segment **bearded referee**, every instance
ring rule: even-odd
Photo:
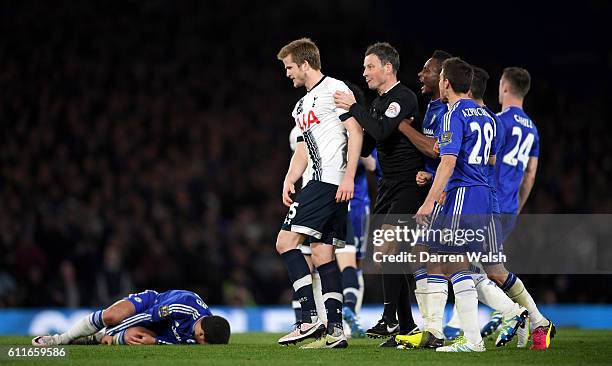
[[[414,118],[418,113],[418,103],[415,93],[397,80],[397,73],[401,63],[397,50],[388,43],[377,43],[368,47],[365,54],[363,75],[369,88],[378,94],[368,110],[356,102],[352,94],[341,92],[334,93],[334,100],[337,107],[346,109],[365,130],[362,155],[367,157],[376,146],[383,176],[379,183],[377,199],[373,214],[383,216],[382,229],[393,229],[399,225],[405,226],[419,207],[424,197],[424,192],[417,186],[414,178],[419,170],[423,170],[423,156],[407,137],[398,130],[398,126],[402,120]],[[386,337],[398,334],[407,334],[418,329],[414,322],[411,311],[409,282],[403,268],[391,270],[388,264],[382,263],[384,302],[384,312],[380,322],[366,332],[371,337]],[[395,336],[380,345],[392,347],[396,345]],[[399,214],[403,218],[398,221]]]

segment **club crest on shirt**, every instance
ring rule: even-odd
[[[441,147],[442,146],[449,144],[452,140],[452,132],[445,132],[440,135],[439,143]]]
[[[168,316],[170,312],[168,306],[166,305],[159,307],[158,312],[159,317],[162,318],[166,317]]]
[[[385,112],[385,116],[390,117],[388,118],[393,118],[398,116],[401,110],[401,109],[400,105],[396,102],[392,102],[388,107],[386,111]]]

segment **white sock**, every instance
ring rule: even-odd
[[[418,307],[424,322],[427,317],[427,289],[428,291],[427,282],[427,273],[426,269],[423,268],[416,270],[414,274],[416,286],[415,291],[415,295],[417,302]]]
[[[513,285],[506,291],[509,297],[520,305],[528,309],[531,324],[532,328],[536,328],[541,326],[545,326],[549,324],[548,320],[540,313],[532,297],[525,288],[523,283],[519,278],[515,276],[515,280]],[[511,274],[509,277],[515,275]]]
[[[479,345],[482,341],[478,321],[478,300],[477,293],[474,282],[469,272],[460,271],[451,276],[451,280],[453,284],[453,289],[455,296],[455,303],[465,337],[468,341],[475,345]]]
[[[448,295],[448,286],[447,279],[441,275],[428,275],[427,291],[426,295],[427,297],[425,301],[426,314],[424,319],[425,325],[424,329],[433,334],[436,338],[443,339],[443,321],[444,311]]]
[[[317,312],[319,318],[323,323],[327,324],[327,314],[323,298],[321,280],[320,276],[318,272],[312,272],[312,280],[313,294]]]
[[[459,318],[456,305],[454,305],[452,311],[451,316],[448,322],[447,321],[447,326],[450,327],[454,328],[461,329],[461,327],[460,318]]]
[[[360,269],[358,269],[357,272],[359,288],[359,294],[357,298],[357,301],[355,309],[356,309],[356,314],[359,315],[362,306],[364,295],[365,290],[364,283],[363,271]]]
[[[501,312],[504,318],[504,319],[508,319],[520,314],[520,306],[509,298],[507,294],[500,289],[494,282],[489,280],[486,275],[480,274],[473,274],[472,277],[475,283],[477,291],[478,299],[483,304],[488,306],[494,310]]]
[[[61,344],[68,344],[72,341],[78,338],[91,335],[97,332],[101,329],[105,327],[102,318],[102,310],[99,310],[82,318],[78,321],[67,331],[59,336],[60,338]]]

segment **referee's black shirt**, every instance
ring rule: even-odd
[[[404,119],[414,117],[413,127],[417,120],[418,110],[417,96],[407,87],[397,82],[390,90],[374,99],[369,110],[356,103],[351,106],[349,112],[365,130],[362,152],[362,156],[370,155],[375,145],[378,152],[378,158],[381,166],[383,178],[398,180],[408,179],[408,181],[416,185],[415,178],[418,171],[423,169],[423,156],[407,137],[398,130],[399,123]]]

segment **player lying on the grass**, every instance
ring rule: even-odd
[[[230,336],[230,327],[228,321],[222,317],[213,315],[208,307],[198,295],[192,292],[183,290],[172,290],[160,293],[153,290],[145,290],[118,301],[106,309],[96,311],[82,318],[65,333],[35,337],[32,341],[33,346],[51,346],[71,344],[227,344]]]

